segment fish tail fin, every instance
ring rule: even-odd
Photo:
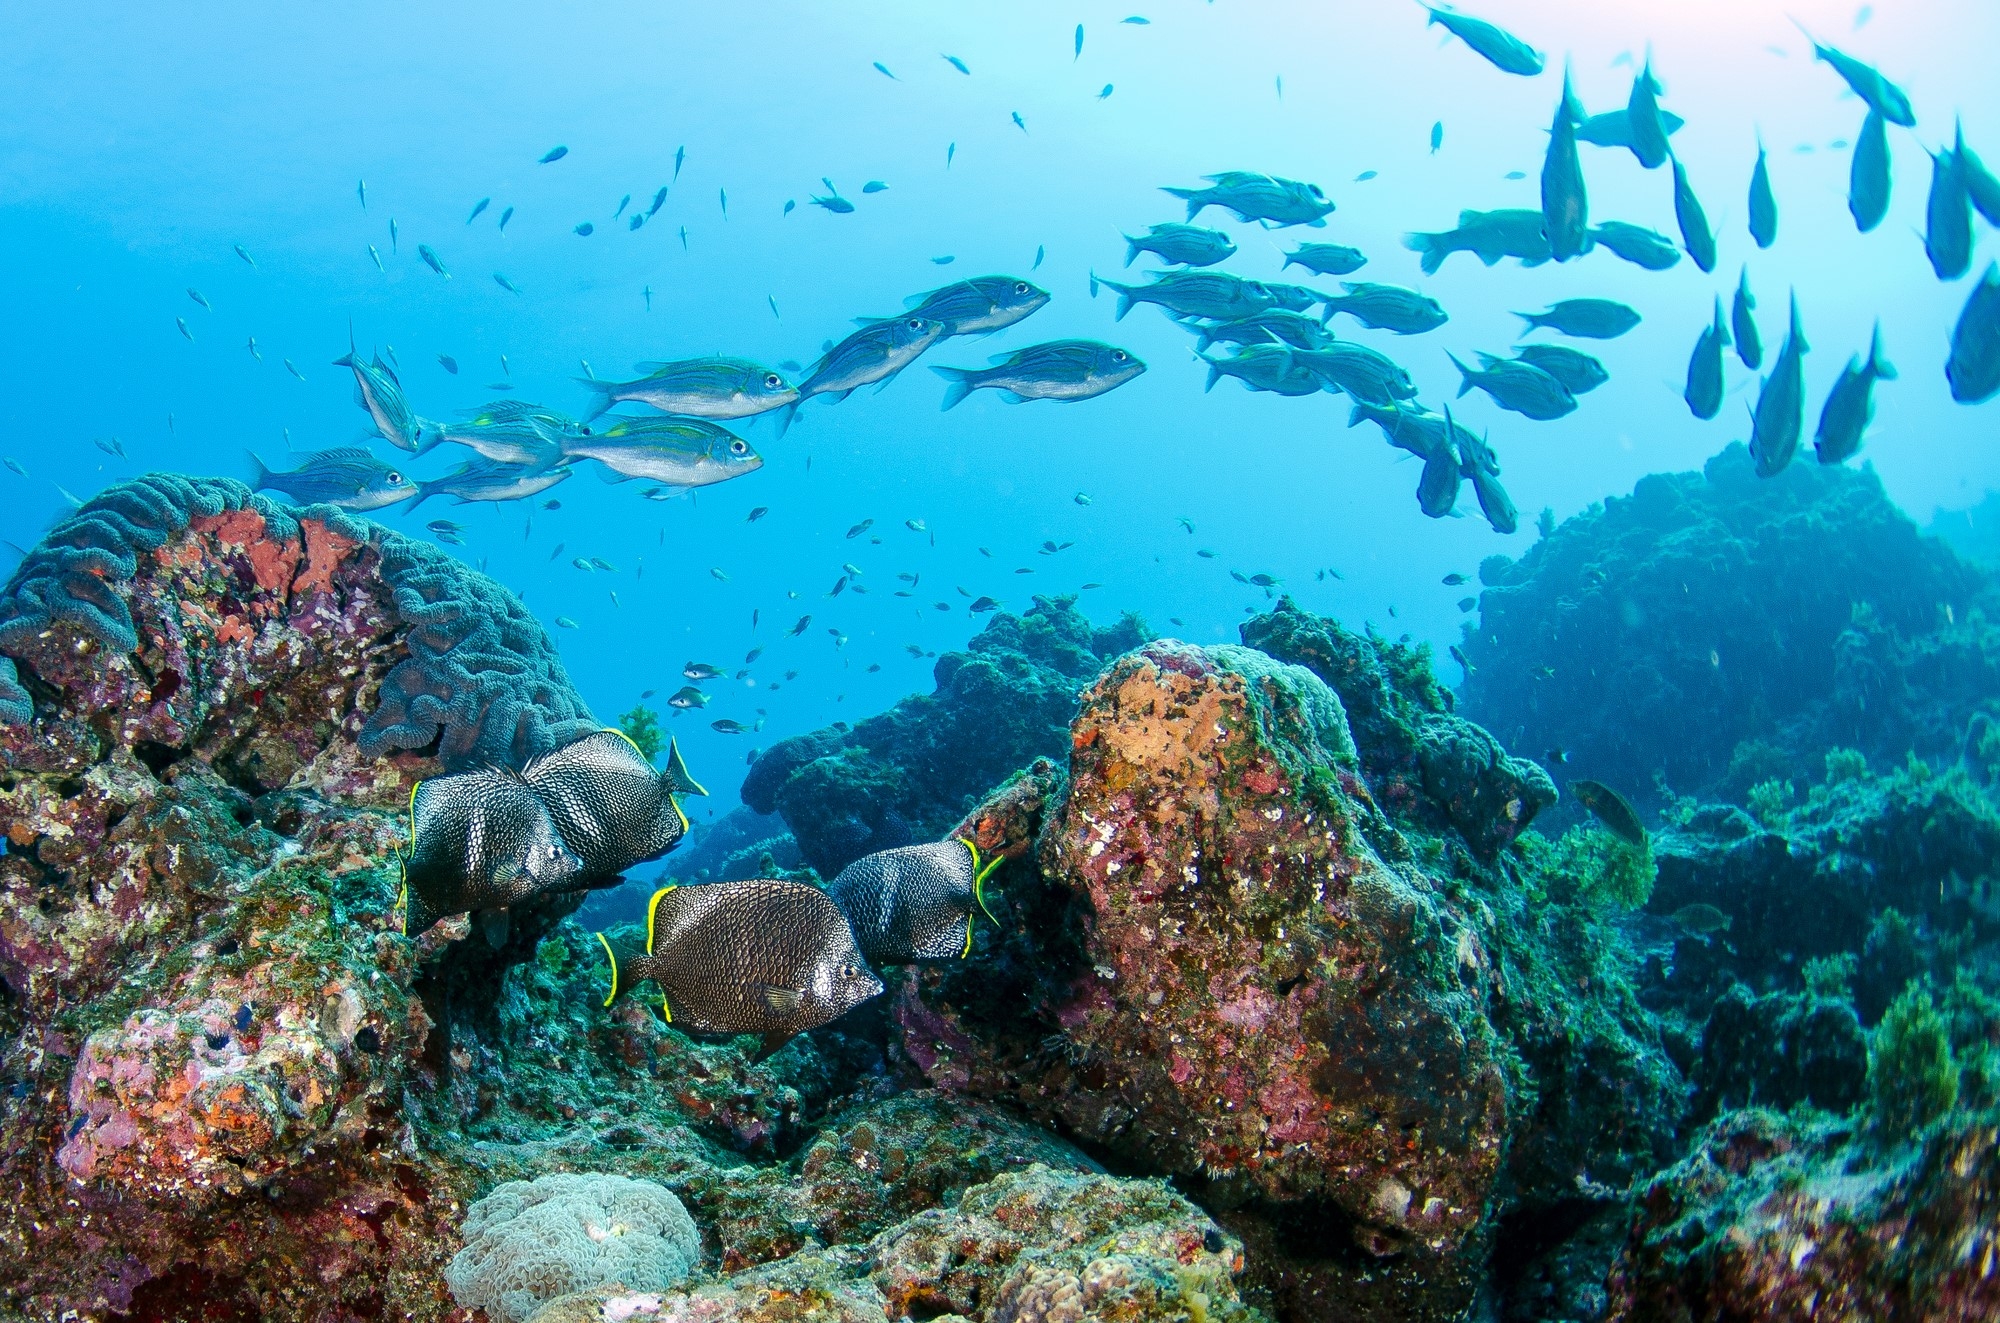
[[[1187,221],[1193,221],[1199,213],[1204,204],[1197,199],[1196,195],[1200,190],[1171,187],[1166,187],[1162,189],[1171,196],[1184,200],[1187,205]]]
[[[1460,373],[1462,378],[1457,397],[1462,398],[1474,387],[1474,372],[1468,368],[1448,350],[1447,356]]]
[[[1211,391],[1223,375],[1221,368],[1214,360],[1208,358],[1204,355],[1198,353],[1196,356],[1209,366],[1204,387],[1204,393]]]
[[[786,405],[777,411],[776,420],[778,434],[781,438],[786,434],[796,418],[802,399]]]
[[[1120,235],[1125,239],[1127,250],[1123,265],[1128,268],[1132,265],[1142,250],[1136,241],[1129,236]]]
[[[428,904],[421,888],[412,885],[406,863],[396,906],[402,910],[402,934],[411,940],[420,937],[444,916]]]
[[[436,483],[420,481],[417,485],[417,494],[407,502],[403,509],[406,514],[420,505],[436,493]]]
[[[246,455],[251,464],[253,477],[250,485],[253,490],[261,489],[266,486],[271,476],[271,471],[255,452],[246,450]]]
[[[1885,380],[1896,380],[1898,375],[1896,369],[1882,354],[1879,320],[1875,325],[1871,339],[1870,362],[1876,376]]]
[[[616,955],[604,933],[600,932],[595,934],[605,954],[609,967],[609,988],[602,1004],[606,1009],[611,1006],[620,993],[620,972]]]
[[[1521,317],[1526,324],[1523,333],[1524,335],[1542,327],[1545,323],[1540,315],[1515,312],[1515,315]]]
[[[670,737],[666,767],[662,775],[672,791],[706,797],[709,791],[694,779],[684,763],[676,741]]]
[[[1368,420],[1368,415],[1363,405],[1357,401],[1351,408],[1347,424],[1347,428],[1353,428]]]
[[[1420,268],[1426,274],[1436,274],[1449,252],[1442,235],[1428,232],[1410,232],[1403,236],[1404,247],[1420,254]]]
[[[941,405],[941,411],[948,411],[966,399],[974,388],[972,381],[975,373],[971,370],[932,365],[931,370],[949,383]]]
[[[590,411],[583,416],[582,422],[593,421],[610,409],[615,402],[612,398],[613,384],[592,378],[574,378],[576,382],[593,393]]]

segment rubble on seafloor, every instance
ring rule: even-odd
[[[607,1319],[1191,1323],[1995,1316],[2000,1000],[1995,998],[1995,737],[1940,765],[1822,749],[1823,775],[1742,807],[1673,802],[1646,855],[1569,821],[1549,771],[1466,716],[1420,647],[1277,603],[1228,647],[1150,640],[1137,620],[1096,630],[1064,599],[1045,599],[938,661],[938,692],[769,751],[744,794],[759,811],[718,838],[704,876],[758,859],[823,872],[866,848],[958,832],[1005,859],[965,963],[888,972],[888,995],[758,1063],[748,1043],[692,1041],[633,996],[607,1007],[600,951],[565,898],[512,915],[503,936],[460,917],[410,941],[393,920],[401,807],[412,781],[475,757],[517,761],[591,723],[545,635],[504,588],[388,531],[324,507],[287,511],[230,483],[156,476],[108,492],[54,530],[0,595],[0,831],[0,1181],[0,1318],[473,1320],[446,1281],[474,1204],[514,1181],[670,1192],[701,1240],[691,1277],[602,1282],[616,1255],[557,1234],[537,1239],[550,1271],[508,1278],[507,1310],[548,1323]]]

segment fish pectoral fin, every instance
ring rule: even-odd
[[[803,1006],[803,993],[795,989],[760,983],[750,985],[750,992],[766,1009],[777,1015],[788,1016],[797,1014]]]
[[[794,1035],[789,1032],[782,1033],[774,1031],[763,1035],[759,1049],[752,1059],[752,1065],[761,1062],[783,1048]]]

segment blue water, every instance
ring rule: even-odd
[[[348,345],[393,346],[416,411],[447,418],[512,382],[512,396],[582,413],[581,373],[624,378],[634,362],[722,352],[808,363],[851,322],[960,275],[1027,274],[1055,294],[1048,308],[994,339],[946,341],[881,393],[810,404],[785,437],[767,420],[741,429],[766,459],[760,473],[658,505],[582,471],[551,493],[563,508],[429,505],[375,516],[418,535],[438,516],[467,524],[465,555],[517,590],[550,626],[579,685],[601,717],[678,688],[683,662],[758,663],[671,729],[725,806],[748,750],[929,687],[929,657],[978,630],[960,589],[1024,609],[1032,595],[1079,591],[1094,618],[1136,609],[1160,632],[1219,641],[1267,597],[1228,574],[1272,573],[1309,608],[1446,644],[1462,619],[1440,576],[1530,545],[1539,509],[1566,516],[1654,471],[1690,468],[1746,431],[1754,378],[1733,361],[1722,417],[1697,423],[1678,398],[1693,339],[1747,260],[1769,353],[1782,337],[1786,287],[1797,288],[1808,339],[1808,433],[1835,375],[1878,317],[1901,380],[1884,386],[1864,457],[1913,515],[1971,506],[2000,483],[1995,409],[1953,405],[1942,373],[1947,337],[1972,281],[2000,248],[1977,220],[1971,278],[1941,285],[1920,244],[1931,147],[1948,142],[1954,114],[1986,161],[2000,163],[2000,9],[1970,0],[1893,6],[1729,0],[1479,5],[1551,57],[1535,79],[1503,75],[1404,3],[758,4],[448,5],[418,1],[310,6],[73,4],[13,10],[0,60],[0,277],[7,327],[0,449],[30,475],[0,472],[5,538],[26,545],[76,497],[150,468],[248,476],[248,448],[267,460],[365,437],[348,372],[328,366]],[[1473,394],[1457,415],[1492,435],[1523,529],[1501,538],[1479,520],[1468,484],[1458,519],[1426,520],[1413,500],[1418,466],[1330,395],[1292,400],[1204,382],[1188,337],[1150,307],[1115,322],[1112,296],[1089,297],[1090,271],[1123,279],[1120,233],[1184,215],[1159,188],[1233,168],[1318,181],[1339,206],[1326,228],[1269,232],[1206,212],[1241,248],[1224,269],[1278,279],[1281,249],[1303,239],[1355,243],[1371,258],[1356,278],[1416,285],[1446,304],[1449,325],[1409,339],[1335,324],[1406,363],[1433,408],[1458,385],[1444,351],[1507,350],[1526,310],[1569,296],[1617,297],[1645,314],[1631,335],[1596,345],[1613,379],[1557,423],[1530,423]],[[1402,232],[1449,228],[1461,208],[1531,207],[1565,57],[1588,111],[1620,107],[1647,43],[1682,129],[1673,140],[1721,238],[1718,270],[1649,273],[1600,251],[1565,266],[1485,268],[1465,254],[1423,279]],[[1147,360],[1146,376],[1094,402],[1010,407],[987,391],[946,415],[931,364],[979,365],[992,353],[1067,335],[1110,340]],[[1918,129],[1891,131],[1896,195],[1881,229],[1859,236],[1845,208],[1848,151],[1864,110],[1786,16],[1880,67],[1913,97]],[[1592,213],[1675,233],[1669,178],[1618,150],[1582,147]],[[1770,151],[1782,222],[1773,250],[1752,247],[1744,202],[1759,131]],[[613,209],[668,185],[666,205],[637,233]],[[836,216],[806,204],[826,176],[858,209]],[[824,596],[852,562],[870,593]],[[412,465],[429,477],[464,458],[448,447]],[[712,732],[721,717],[765,725],[745,737]],[[898,571],[922,576],[915,598],[894,598]],[[573,570],[576,555],[609,560],[616,573]],[[417,244],[435,248],[451,280],[420,262]],[[116,436],[129,463],[91,444]]]

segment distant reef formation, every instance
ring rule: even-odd
[[[702,1323],[1416,1323],[1861,1317],[1958,1323],[2000,1313],[2000,726],[1933,664],[1981,614],[1984,588],[1881,654],[1905,723],[1833,739],[1830,696],[1774,729],[1785,763],[1730,803],[1728,771],[1646,801],[1643,845],[1577,819],[1541,754],[1440,682],[1428,647],[1276,603],[1227,646],[1154,639],[1136,619],[1096,628],[1064,598],[994,617],[966,649],[939,657],[934,692],[768,750],[733,812],[667,870],[689,882],[767,870],[810,881],[881,845],[961,835],[1000,860],[964,961],[885,971],[885,996],[759,1061],[755,1041],[690,1038],[640,995],[611,998],[602,947],[565,898],[483,925],[461,916],[406,939],[394,911],[409,785],[469,757],[514,761],[591,721],[545,638],[506,588],[360,519],[268,504],[231,484],[156,475],[105,494],[29,555],[0,599],[0,650],[15,666],[0,718],[0,1182],[0,1318],[450,1321]],[[1868,476],[1811,474],[1718,498],[1712,476],[1657,480],[1780,526],[1850,503],[1946,584],[1971,571],[1899,527]],[[1541,545],[1582,547],[1632,513],[1620,501],[1554,531]],[[1761,583],[1790,538],[1743,536],[1741,580]],[[1525,557],[1524,610],[1568,562],[1542,549]],[[1630,529],[1624,563],[1655,563]]]
[[[2000,580],[1919,529],[1888,500],[1872,470],[1800,464],[1762,480],[1746,448],[1733,444],[1696,473],[1648,475],[1631,492],[1566,521],[1515,561],[1493,556],[1482,565],[1478,619],[1461,643],[1469,668],[1461,692],[1467,713],[1532,758],[1563,752],[1573,773],[1611,784],[1638,803],[1657,805],[1674,795],[1736,800],[1767,779],[1810,781],[1830,747],[1855,748],[1876,762],[1957,757],[1975,717],[2000,718]]]

